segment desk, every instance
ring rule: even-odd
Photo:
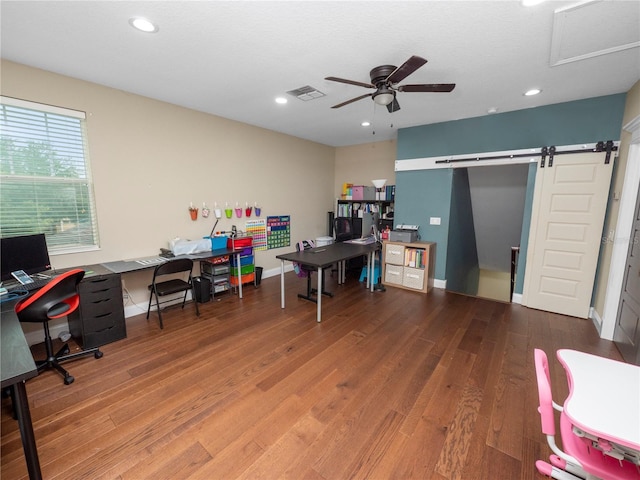
[[[10,388],[12,391],[12,397],[13,405],[19,426],[27,467],[30,479],[37,480],[42,478],[31,418],[25,384],[26,380],[38,375],[37,369],[14,308],[16,301],[2,302],[1,327],[1,356],[0,360],[1,382],[1,389]]]
[[[569,396],[564,404],[564,411],[574,426],[593,436],[616,443],[640,453],[640,367],[585,353],[572,350],[563,349],[557,351],[557,356],[566,371],[569,384]]]
[[[155,268],[159,263],[152,261],[159,258],[163,259],[165,257],[154,256],[128,260],[124,260],[102,263],[101,265],[114,273],[127,273]],[[211,250],[199,253],[180,255],[166,259],[165,261],[180,258],[188,258],[195,261],[219,257],[228,255],[230,256],[235,255],[237,263],[240,266],[240,257],[243,249],[226,249],[221,249]],[[242,287],[242,274],[239,268],[239,291],[239,298],[243,298]]]
[[[379,249],[380,245],[376,242],[371,244],[359,244],[340,242],[324,246],[275,256],[281,260],[281,308],[285,309],[284,272],[285,261],[289,261],[309,266],[317,269],[318,275],[317,281],[320,290],[323,284],[322,281],[323,269],[329,267],[334,264],[343,262],[352,258],[366,255],[368,258],[368,280],[373,278],[371,272],[373,271],[372,258],[372,253]],[[317,322],[321,322],[321,299],[322,295],[320,291],[317,300]],[[345,282],[342,274],[339,274],[339,283]],[[371,291],[373,291],[373,283],[371,280],[370,285]]]

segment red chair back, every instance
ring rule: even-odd
[[[77,287],[84,276],[85,272],[80,269],[73,269],[58,276],[53,279],[43,287],[32,295],[18,302],[15,307],[15,311],[18,317],[21,322],[35,322],[40,323],[65,316],[76,310],[79,304],[79,297],[77,291]]]

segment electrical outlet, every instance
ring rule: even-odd
[[[441,225],[441,217],[430,217],[430,225]]]

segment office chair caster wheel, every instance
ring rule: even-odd
[[[94,352],[94,357],[97,359],[102,358],[103,354],[103,352],[102,352],[98,350],[99,351]]]
[[[66,375],[64,379],[64,383],[65,385],[69,385],[74,382],[75,378],[73,376],[69,375]]]

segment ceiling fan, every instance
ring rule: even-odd
[[[373,68],[370,72],[371,83],[367,83],[334,77],[326,77],[325,80],[327,80],[375,89],[375,92],[365,94],[351,99],[333,106],[332,108],[339,108],[367,97],[372,97],[375,103],[386,106],[389,112],[392,113],[401,109],[395,95],[398,92],[450,92],[455,88],[455,84],[430,84],[396,85],[422,66],[427,63],[426,59],[414,55],[398,68],[392,65],[384,65]]]

